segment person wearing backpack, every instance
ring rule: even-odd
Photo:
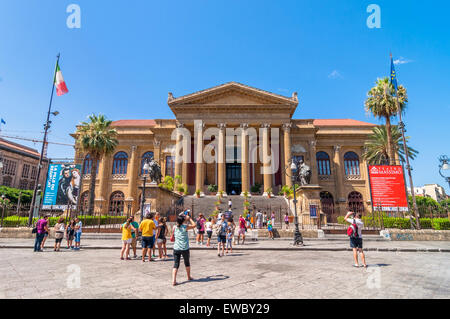
[[[217,229],[218,241],[218,255],[219,257],[224,256],[224,253],[226,241],[226,235],[228,226],[228,222],[225,219],[225,215],[221,215],[221,220],[218,221],[216,225]],[[222,248],[222,254],[220,251]]]
[[[358,256],[358,252],[360,253],[364,268],[368,268],[365,260],[365,256],[363,250],[362,230],[364,226],[364,224],[361,219],[361,213],[348,212],[345,217],[346,221],[351,224],[347,230],[347,234],[350,239],[350,246],[353,250],[354,262],[355,262],[354,267],[359,267]],[[350,218],[351,215],[354,218]]]
[[[205,224],[206,220],[203,215],[204,214],[200,213],[196,223],[197,232],[197,236],[196,241],[197,245],[203,245],[204,243]]]

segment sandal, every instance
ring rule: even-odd
[[[355,264],[354,263],[353,267],[357,268],[361,267],[359,265]]]

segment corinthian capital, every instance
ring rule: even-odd
[[[159,147],[161,143],[161,141],[156,139],[153,141],[154,147]]]
[[[262,123],[261,126],[263,128],[267,128],[267,129],[271,127],[271,124],[269,123]]]
[[[224,130],[226,128],[227,124],[225,123],[218,123],[218,125],[217,125],[220,130]]]
[[[182,123],[177,122],[176,125],[177,128],[184,128],[184,124]]]
[[[340,150],[341,146],[339,145],[335,145],[334,148],[334,150],[337,154]]]
[[[291,122],[287,123],[283,123],[282,125],[282,129],[285,131],[289,132],[291,130],[292,124]]]

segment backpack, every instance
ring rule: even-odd
[[[348,227],[347,231],[347,235],[352,238],[357,238],[359,237],[358,232],[358,226],[356,224],[355,218],[353,218],[353,223]]]
[[[223,222],[220,226],[218,231],[218,235],[221,236],[226,236],[227,223],[225,222]]]
[[[199,231],[202,227],[202,224],[200,223],[200,219],[198,219],[196,223],[196,227]]]

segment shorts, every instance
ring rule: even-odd
[[[239,228],[238,233],[238,235],[245,235],[245,230],[247,229],[243,228]]]
[[[62,242],[63,238],[56,238],[55,240],[55,244],[60,244]]]
[[[362,249],[363,247],[362,238],[358,238],[350,237],[350,247],[353,248],[358,248]]]
[[[208,239],[211,239],[212,235],[213,232],[211,231],[207,231],[207,235]]]
[[[198,234],[202,235],[206,232],[204,230],[198,230]]]
[[[132,240],[132,238],[130,238],[126,240],[122,240],[122,243],[127,244],[131,244]]]
[[[181,256],[182,256],[184,261],[185,267],[190,267],[190,254],[189,249],[187,250],[173,250],[174,262],[174,268],[178,269],[179,267]]]
[[[166,243],[166,238],[158,238],[157,241],[158,244]]]
[[[285,221],[285,224],[288,225],[289,223],[289,221]]]
[[[142,242],[141,240],[142,248],[153,248],[154,244],[154,237],[148,237],[142,236]]]
[[[48,232],[45,232],[44,235],[44,237],[48,237],[49,236]]]
[[[74,231],[71,231],[67,233],[67,240],[72,241],[74,238]]]
[[[79,232],[76,232],[75,235],[75,242],[78,243],[79,243],[81,239],[81,234],[83,233]]]
[[[224,235],[218,235],[218,243],[222,243],[225,244],[226,242],[226,236]]]

